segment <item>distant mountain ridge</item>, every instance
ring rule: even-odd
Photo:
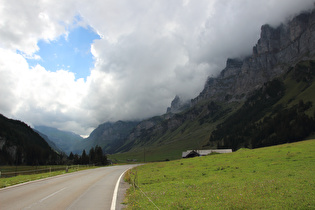
[[[75,152],[79,153],[84,149],[88,152],[92,146],[93,147],[97,145],[101,147],[105,153],[115,153],[117,149],[118,148],[122,145],[125,138],[126,138],[139,122],[135,121],[118,121],[113,123],[111,122],[106,122],[102,124],[99,125],[89,136],[89,137],[80,142],[76,147]]]
[[[34,126],[34,129],[45,135],[59,148],[67,154],[69,155],[73,150],[75,150],[77,144],[84,139],[79,135],[72,132],[67,131],[63,131],[58,129],[46,126]]]
[[[65,153],[62,149],[57,146],[54,142],[50,140],[48,136],[34,129],[33,130],[41,136],[49,145],[53,150],[60,154],[63,153]]]

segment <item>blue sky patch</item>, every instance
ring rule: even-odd
[[[94,61],[93,56],[90,49],[94,39],[100,39],[100,36],[94,32],[92,28],[88,27],[86,28],[80,27],[76,27],[70,31],[67,38],[65,36],[61,36],[56,40],[49,42],[42,40],[38,41],[38,45],[40,49],[36,54],[40,56],[42,60],[27,59],[30,66],[35,66],[39,64],[47,70],[52,71],[56,71],[61,69],[70,71],[75,73],[75,79],[84,78],[90,75],[90,70],[94,65]]]

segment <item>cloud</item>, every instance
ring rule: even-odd
[[[93,1],[80,1],[68,0],[57,3],[54,1],[0,0],[0,85],[1,102],[0,100],[0,112],[6,116],[20,119],[32,125],[45,125],[86,135],[99,124],[108,121],[140,119],[164,113],[176,94],[186,99],[195,98],[202,89],[208,75],[216,75],[224,66],[227,58],[249,55],[260,34],[261,24],[269,23],[275,26],[303,10],[313,7],[313,0],[296,1],[292,0],[262,0],[258,1],[246,0],[239,1],[227,0],[172,1],[142,0],[108,1],[97,0]],[[61,36],[68,37],[70,29],[79,26],[91,26],[103,39],[93,41],[91,48],[95,63],[90,75],[85,79],[75,80],[75,73],[62,69],[52,72],[39,65],[31,68],[28,64],[26,58],[40,59],[36,53],[39,49],[37,44],[41,39],[50,42]]]
[[[0,21],[0,31],[1,47],[2,47],[14,50],[19,50],[29,55],[33,54],[34,52],[38,51],[37,43],[39,39],[43,39],[49,41],[64,33],[65,29],[63,25],[57,22],[68,22],[71,17],[72,20],[72,14],[68,12],[60,10],[60,13],[52,10],[55,6],[51,7],[53,2],[46,1],[46,5],[37,0],[33,1],[21,0],[12,0],[10,2],[3,0],[1,2],[0,12],[2,17]],[[55,14],[64,14],[59,17]]]
[[[6,114],[11,117],[16,117],[32,125],[37,124],[46,124],[55,125],[59,123],[69,122],[82,120],[84,119],[83,115],[84,111],[80,106],[81,100],[84,94],[85,94],[86,86],[83,79],[77,80],[75,81],[74,73],[63,70],[60,70],[56,72],[51,72],[38,65],[33,68],[30,68],[22,55],[17,54],[9,50],[0,49],[0,64],[1,68],[0,73],[0,81],[1,85],[0,92],[2,100],[0,101],[1,113]],[[75,130],[82,132],[87,132],[78,126]],[[66,126],[65,128],[74,129]]]

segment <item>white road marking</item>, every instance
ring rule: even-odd
[[[23,210],[26,209],[31,209],[35,206],[47,199],[51,197],[64,190],[65,189],[67,188],[63,188],[45,197],[39,201],[34,203],[31,205],[27,207],[23,208]]]
[[[47,199],[62,191],[67,188],[63,188],[47,196],[39,201],[40,202],[42,202]]]
[[[117,181],[114,191],[112,200],[111,209],[111,210],[115,210],[116,208],[116,203],[118,191],[119,184],[122,177],[127,170],[130,170],[128,169],[126,170],[122,173]]]

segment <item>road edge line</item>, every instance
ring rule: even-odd
[[[125,173],[125,172],[129,170],[130,169],[126,169],[120,176],[117,181],[116,184],[113,195],[111,206],[111,210],[115,210],[116,209],[116,205],[118,193],[118,189],[120,182],[120,181],[122,177]]]

